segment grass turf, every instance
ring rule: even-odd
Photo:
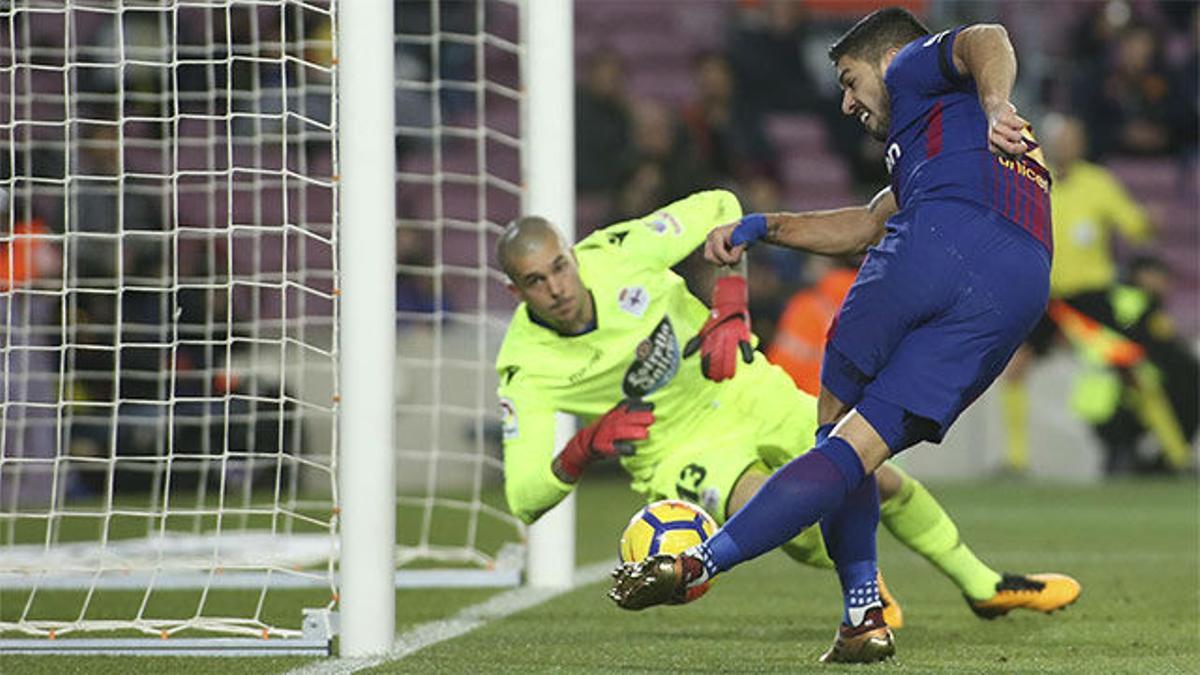
[[[993,672],[1120,673],[1193,672],[1200,661],[1200,546],[1195,482],[1118,482],[1101,486],[1063,486],[999,482],[939,485],[933,488],[974,550],[997,569],[1023,572],[1062,571],[1078,577],[1085,587],[1079,604],[1052,617],[1024,612],[986,623],[973,617],[955,588],[924,561],[881,533],[880,556],[890,586],[905,608],[907,627],[897,632],[898,657],[885,669],[925,673]],[[523,673],[538,672],[801,672],[816,668],[815,659],[832,637],[841,604],[834,574],[802,568],[775,552],[723,576],[704,600],[686,607],[622,613],[602,597],[607,584],[592,584],[466,635],[377,668],[373,672]],[[297,658],[5,657],[2,672],[121,672],[276,673],[306,662]],[[620,480],[587,481],[580,492],[579,563],[614,558],[618,533],[637,503]],[[487,597],[492,591],[398,591],[396,620],[400,629],[447,615]],[[0,614],[11,616],[12,604],[0,601]]]

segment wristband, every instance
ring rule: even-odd
[[[744,216],[732,232],[730,243],[735,247],[744,244],[748,246],[766,237],[768,233],[766,214],[755,213]]]

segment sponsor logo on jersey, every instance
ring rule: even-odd
[[[996,160],[1002,167],[1013,172],[1036,185],[1042,191],[1049,194],[1050,188],[1050,178],[1045,169],[1033,162],[1027,161],[1027,157],[1019,157],[1013,158],[997,156]]]
[[[618,294],[618,304],[621,309],[639,318],[641,318],[649,304],[650,298],[649,293],[641,286],[629,286],[621,289]]]
[[[502,436],[504,440],[512,440],[517,438],[519,432],[517,416],[514,404],[509,398],[500,398],[499,402],[502,431]]]
[[[636,348],[634,361],[626,371],[622,386],[624,394],[629,397],[643,397],[659,389],[672,379],[677,370],[680,356],[678,343],[669,318],[664,317],[647,338],[640,341]]]
[[[669,232],[674,235],[680,235],[683,231],[682,227],[674,216],[668,212],[664,211],[660,211],[654,215],[653,219],[646,221],[645,225],[654,232],[659,235],[664,235]]]

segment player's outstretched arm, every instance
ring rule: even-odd
[[[778,245],[823,255],[840,256],[862,252],[881,238],[886,220],[899,209],[889,187],[874,196],[868,205],[838,209],[793,213],[751,214],[734,223],[721,226],[710,232],[705,244],[705,258],[714,264],[729,265],[738,263],[747,247],[755,241],[762,240]]]
[[[965,28],[958,33],[953,46],[953,63],[959,73],[967,74],[975,81],[981,104],[989,120],[989,145],[996,154],[1021,155],[1030,149],[1022,137],[1022,132],[1029,126],[1028,122],[1019,116],[1010,98],[1017,71],[1017,62],[1014,50],[1005,28],[998,24],[977,24]]]

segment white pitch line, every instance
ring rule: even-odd
[[[422,624],[396,636],[392,649],[385,655],[360,658],[332,658],[318,661],[290,671],[287,675],[348,675],[362,670],[405,658],[418,651],[438,643],[459,637],[489,623],[543,603],[557,596],[581,586],[602,580],[614,566],[615,562],[601,562],[578,568],[575,572],[572,585],[568,588],[552,589],[517,588],[497,595],[481,603],[467,607],[451,617]]]

